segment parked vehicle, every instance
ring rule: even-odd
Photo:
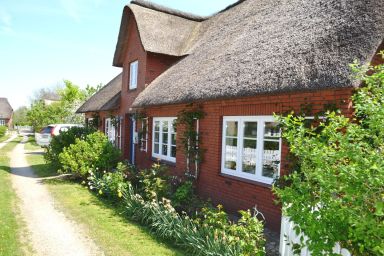
[[[37,144],[43,147],[45,147],[49,145],[51,140],[53,136],[57,136],[58,135],[62,132],[66,131],[72,127],[82,127],[82,125],[76,124],[51,124],[41,129],[40,133],[35,133],[35,140]]]

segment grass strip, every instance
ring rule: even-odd
[[[10,160],[7,154],[13,150],[16,145],[20,142],[21,138],[18,137],[0,149],[0,255],[5,256],[24,255],[23,248],[24,246],[20,239],[21,228],[22,228],[17,216],[18,214],[16,205],[17,197],[12,188],[11,180],[10,167]]]

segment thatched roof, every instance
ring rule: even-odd
[[[122,80],[122,73],[121,73],[113,79],[107,84],[103,87],[84,103],[75,113],[82,113],[102,111],[108,111],[118,109],[120,105],[121,94]]]
[[[10,119],[12,117],[13,111],[13,110],[7,98],[0,98],[0,119]]]
[[[134,103],[135,107],[189,102],[212,99],[240,97],[280,92],[314,90],[357,86],[358,82],[352,81],[348,65],[357,59],[363,62],[370,61],[384,37],[384,0],[246,0],[201,22],[201,29],[207,32],[201,33],[190,54],[169,69],[151,83],[137,98]],[[157,33],[156,28],[153,33]]]
[[[173,56],[183,56],[188,54],[191,48],[199,37],[201,21],[205,20],[206,18],[190,14],[167,8],[142,0],[133,1],[124,8],[113,64],[115,66],[122,67],[127,46],[129,33],[128,26],[129,19],[133,15],[136,21],[142,44],[146,52],[165,54]]]

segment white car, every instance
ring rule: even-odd
[[[35,140],[37,144],[43,147],[45,147],[49,145],[51,141],[53,136],[57,136],[58,135],[62,132],[67,131],[72,127],[83,127],[83,125],[75,124],[52,124],[43,128],[39,133],[35,133]]]

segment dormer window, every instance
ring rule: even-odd
[[[137,88],[138,74],[138,61],[135,61],[130,63],[130,71],[129,86],[129,90],[132,90]]]

